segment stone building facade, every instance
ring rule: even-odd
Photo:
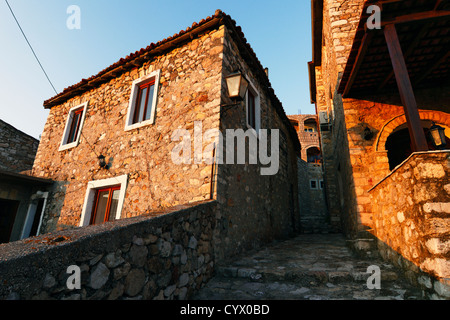
[[[289,115],[288,117],[295,130],[297,131],[298,137],[302,147],[301,156],[298,160],[298,182],[300,209],[300,221],[302,233],[312,233],[339,232],[340,228],[339,224],[331,225],[328,213],[325,191],[325,182],[323,172],[322,159],[318,121],[317,115]]]
[[[30,174],[38,147],[39,141],[12,126],[4,121],[0,120],[0,243],[5,243],[18,240],[31,235],[37,235],[40,231],[40,225],[42,214],[42,210],[45,205],[47,188],[51,185],[51,181],[30,176]]]
[[[297,178],[297,161],[301,149],[298,138],[270,84],[266,73],[236,22],[223,12],[217,11],[213,15],[170,37],[126,57],[92,77],[70,87],[44,103],[49,113],[30,178],[47,183],[46,202],[40,225],[41,235],[0,245],[0,278],[5,279],[0,289],[0,299],[187,299],[210,279],[217,264],[225,263],[236,254],[291,235],[300,226]],[[237,70],[249,81],[249,92],[243,101],[229,99],[225,77]],[[80,287],[68,284],[71,267],[81,272]],[[262,151],[251,153],[256,142]]]
[[[23,171],[27,171],[32,169],[33,164],[38,147],[40,141],[15,128],[9,124],[1,120],[0,121],[0,170],[2,170],[19,173]]]
[[[43,104],[50,111],[42,136],[33,169],[33,176],[54,180],[44,217],[43,227],[46,232],[86,226],[95,222],[100,207],[111,215],[106,219],[114,220],[148,214],[157,210],[187,203],[216,199],[220,205],[217,213],[220,217],[215,233],[216,245],[228,249],[219,251],[222,258],[280,236],[287,236],[298,226],[297,175],[296,154],[301,150],[297,136],[272,88],[264,70],[240,29],[229,16],[219,11],[214,15],[171,37],[133,53],[92,77],[66,89]],[[279,129],[279,157],[277,161],[278,169],[275,175],[261,174],[270,164],[254,163],[248,158],[242,163],[219,163],[217,154],[225,155],[233,151],[225,137],[222,144],[207,134],[213,132],[226,134],[227,130],[245,130],[246,138],[260,142],[265,140],[248,129],[246,101],[235,104],[228,98],[225,76],[239,69],[250,82],[249,90],[256,100],[256,129]],[[146,102],[148,116],[139,122],[132,116],[145,90],[152,92]],[[105,208],[99,206],[101,195],[108,203]],[[99,156],[105,156],[105,166],[99,166]],[[269,130],[268,142],[270,151],[271,135],[274,131]]]
[[[345,2],[341,5],[341,1],[325,1],[312,1],[313,21],[313,62],[310,66],[311,96],[313,102],[315,102],[318,115],[326,114],[325,119],[330,120],[325,124],[320,122],[321,147],[326,183],[325,185],[330,219],[338,224],[342,224],[343,218],[340,213],[352,207],[351,201],[355,201],[353,195],[349,195],[345,201],[343,193],[344,186],[349,184],[352,173],[348,155],[348,145],[343,108],[335,108],[332,100],[338,81],[338,76],[345,66],[347,56],[353,41],[352,37],[362,9],[362,1]]]
[[[432,170],[436,158],[423,157],[430,165],[424,163],[422,168],[414,168],[418,161],[405,162],[410,154],[419,150],[413,134],[426,136],[420,148],[434,150],[431,139],[427,134],[434,123],[444,128],[448,140],[450,131],[449,120],[449,106],[448,69],[444,62],[447,53],[441,43],[449,40],[444,26],[448,18],[442,10],[448,10],[448,5],[443,2],[430,1],[425,4],[419,1],[363,1],[313,0],[312,4],[313,20],[313,61],[309,63],[312,99],[315,103],[320,120],[322,151],[330,218],[341,220],[343,230],[355,249],[366,254],[377,254],[377,248],[386,253],[386,247],[379,242],[392,245],[392,250],[409,260],[411,247],[424,246],[430,235],[423,234],[424,240],[412,243],[408,237],[393,245],[395,235],[386,231],[378,216],[392,212],[391,219],[395,220],[397,214],[401,217],[394,191],[389,191],[388,195],[376,190],[396,183],[394,179],[400,173],[390,174],[399,167],[414,165],[409,171]],[[423,195],[434,188],[430,181],[419,179],[416,185],[409,184],[401,194],[409,194],[410,206],[414,202],[418,211],[423,213],[425,203],[416,203],[422,199],[428,202],[438,202],[442,190],[433,194]],[[444,284],[448,267],[449,249],[439,253],[448,261],[443,264],[431,263],[428,255],[417,249],[422,254],[412,259],[416,265],[435,277],[439,287]],[[368,8],[373,4],[379,5],[381,9],[381,28],[370,29],[367,24],[374,11]],[[448,217],[444,219],[446,227],[438,230],[441,236],[449,234]],[[448,184],[448,175],[444,174],[438,178],[443,185]],[[440,159],[443,166],[449,166],[444,154]],[[425,50],[432,47],[433,53],[426,56]],[[448,196],[444,193],[443,203],[448,203]],[[433,20],[439,14],[443,20]],[[405,69],[400,70],[399,65],[406,65]],[[417,122],[409,120],[416,116]],[[413,86],[404,86],[412,81]]]
[[[318,123],[317,115],[304,115],[289,115],[288,117],[291,123],[295,128],[299,138],[302,147],[301,154],[301,160],[312,163],[320,163],[321,161],[319,128]]]

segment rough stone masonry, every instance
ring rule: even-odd
[[[171,37],[127,57],[94,76],[66,89],[43,104],[50,109],[33,169],[33,175],[53,180],[42,224],[42,236],[2,246],[1,263],[6,267],[8,283],[1,295],[24,298],[144,298],[182,298],[203,284],[209,276],[215,263],[228,259],[236,254],[262,245],[276,238],[287,238],[298,226],[297,157],[301,148],[297,136],[272,88],[264,70],[240,29],[228,15],[218,11],[214,15]],[[202,130],[248,129],[245,103],[241,102],[236,108],[224,108],[232,103],[226,94],[225,76],[239,68],[250,81],[258,102],[258,117],[261,128],[280,130],[279,173],[269,176],[260,175],[263,163],[223,165],[200,163],[176,165],[171,161],[171,152],[177,143],[170,138],[175,129],[187,129],[193,137],[195,121],[202,121]],[[154,123],[125,130],[133,82],[157,71],[159,75]],[[93,208],[89,201],[90,188],[98,192],[98,183],[106,181],[113,187],[118,183],[124,195],[120,219],[99,225],[80,226],[85,208]],[[69,148],[60,149],[70,111],[81,105],[85,106],[85,116],[78,142]],[[80,265],[85,275],[85,290],[69,296],[63,287],[65,268],[72,264]],[[212,199],[205,207],[194,208],[188,221],[177,208],[168,218],[166,209],[179,205],[187,205]],[[118,234],[112,231],[129,224],[133,234]],[[106,156],[108,169],[99,167],[99,154]],[[138,232],[140,218],[149,230]],[[89,256],[78,256],[84,249]],[[21,264],[18,268],[11,267],[15,263]],[[159,227],[149,235],[155,225]]]

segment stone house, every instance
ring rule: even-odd
[[[29,176],[29,172],[32,170],[33,163],[39,144],[38,140],[15,128],[4,121],[0,120],[0,243],[18,240],[33,235],[39,235],[42,213],[45,204],[47,195],[46,191],[52,182],[47,179],[41,179]]]
[[[320,163],[321,159],[320,146],[319,131],[317,115],[308,114],[302,115],[287,115],[290,121],[297,133],[300,142],[302,147],[301,152],[301,159],[309,163]]]
[[[39,140],[36,139],[19,130],[0,119],[0,170],[18,173],[31,170],[39,144]]]
[[[330,215],[331,219],[340,219],[344,231],[353,247],[360,252],[375,254],[377,252],[403,269],[412,281],[419,284],[432,296],[447,297],[450,274],[450,253],[447,239],[450,231],[449,213],[449,151],[450,124],[449,67],[448,43],[449,39],[449,2],[409,0],[397,1],[364,1],[312,0],[313,61],[309,63],[311,95],[320,118],[322,153]],[[442,146],[432,133],[438,133],[437,129],[445,133]]]
[[[18,240],[32,236],[40,235],[41,231],[43,215],[48,196],[48,190],[51,186],[53,182],[49,179],[45,179],[34,177],[24,174],[0,170],[0,243],[5,243]]]
[[[334,227],[330,220],[328,213],[325,192],[325,183],[323,171],[318,121],[317,115],[309,114],[305,115],[287,115],[290,121],[297,133],[301,146],[301,156],[298,160],[298,187],[299,191],[300,223],[302,233],[307,233],[340,232],[340,225],[335,223]]]
[[[45,232],[75,228],[143,215],[148,215],[166,208],[213,199],[220,204],[216,244],[226,248],[217,253],[221,258],[277,237],[289,235],[299,224],[299,210],[297,198],[297,156],[301,150],[298,138],[271,86],[265,71],[235,21],[219,10],[213,15],[170,37],[131,54],[93,76],[67,88],[43,104],[49,113],[32,171],[34,177],[54,180],[41,226]],[[239,70],[250,83],[244,101],[235,103],[227,94],[226,76]],[[259,157],[257,162],[249,155],[240,163],[239,143],[245,140],[270,150],[279,144],[279,149],[266,161]],[[237,139],[224,138],[233,129]],[[219,154],[228,160],[228,156],[235,161],[222,163]],[[263,174],[273,166],[277,174]],[[260,129],[267,130],[268,138],[261,134]]]

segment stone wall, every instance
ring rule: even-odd
[[[352,206],[353,215],[348,220],[347,226],[348,233],[356,234],[360,231],[369,229],[373,226],[372,215],[372,206],[368,192],[376,183],[390,173],[388,153],[386,147],[386,141],[388,136],[406,124],[406,120],[402,106],[395,103],[396,96],[385,95],[383,102],[372,100],[344,99],[342,103],[345,115],[345,124],[347,131],[347,139],[349,147],[349,158],[351,169],[351,175],[353,179],[353,189],[346,192],[348,201],[353,193],[356,197],[356,201]],[[437,111],[419,109],[419,115],[422,120],[429,120],[445,126],[450,124],[450,114]],[[373,137],[369,139],[364,139],[364,130],[367,126],[372,131]],[[424,100],[420,91],[415,95],[420,99]],[[425,103],[421,106],[430,106]]]
[[[351,50],[354,36],[359,20],[364,0],[353,1],[325,0],[323,4],[322,60],[323,61],[315,61],[315,72],[317,88],[316,99],[316,105],[317,113],[324,112],[328,115],[330,122],[329,130],[321,130],[321,149],[323,158],[324,176],[330,222],[334,230],[346,232],[350,229],[349,225],[353,219],[347,219],[347,215],[356,216],[354,195],[351,191],[354,185],[352,167],[349,158],[349,144],[345,119],[345,113],[342,102],[336,92],[340,73],[344,70],[348,55]]]
[[[422,287],[429,297],[450,299],[450,227],[450,151],[429,153],[415,153],[389,175],[370,190],[370,199],[373,211],[372,220],[373,229],[370,231],[377,237],[379,251],[383,257],[406,271],[405,273],[413,283]]]
[[[0,254],[5,263],[5,278],[11,279],[2,296],[9,295],[30,298],[140,298],[184,298],[208,277],[214,264],[224,261],[245,250],[258,247],[273,240],[290,236],[299,226],[297,178],[297,160],[299,144],[280,103],[267,83],[267,76],[237,27],[225,17],[224,24],[192,38],[130,71],[123,71],[107,82],[51,108],[33,169],[34,176],[49,178],[55,181],[49,196],[42,232],[52,232],[44,236],[14,243]],[[174,164],[170,154],[179,141],[170,141],[174,129],[187,129],[192,138],[191,155],[195,155],[195,128],[200,120],[203,134],[210,129],[218,129],[225,135],[227,129],[246,129],[244,102],[234,108],[224,108],[232,102],[226,94],[225,76],[235,70],[238,65],[258,90],[261,108],[261,129],[279,129],[279,147],[271,156],[277,156],[278,170],[274,175],[261,175],[261,169],[268,166],[261,163],[204,163]],[[110,223],[79,228],[88,182],[126,176],[126,192],[120,219]],[[155,124],[127,131],[124,127],[133,81],[156,70],[161,70]],[[69,109],[88,102],[86,115],[79,144],[74,148],[58,151]],[[73,293],[63,289],[65,267],[72,264],[80,265],[84,275],[84,291]],[[212,199],[217,200],[204,206],[168,214],[164,208]],[[110,169],[100,169],[97,158],[99,154],[105,155]],[[271,152],[271,132],[267,149]],[[227,147],[224,143],[223,154],[226,159]],[[135,288],[144,281],[144,287]],[[36,273],[36,280],[29,279]],[[24,256],[15,254],[24,251]]]
[[[325,183],[323,173],[323,168],[321,163],[308,163],[307,154],[307,148],[316,147],[320,150],[319,132],[317,130],[318,126],[316,123],[316,131],[312,132],[305,132],[305,121],[312,120],[317,123],[317,115],[288,115],[289,121],[297,121],[297,133],[301,146],[301,158],[297,161],[299,199],[300,213],[300,229],[302,233],[320,233],[338,230],[340,228],[330,228],[330,220],[325,193]],[[311,180],[315,180],[316,188],[311,188]]]
[[[234,164],[226,163],[217,165],[217,200],[220,204],[220,217],[217,223],[215,238],[215,245],[227,248],[223,256],[216,256],[219,261],[249,249],[255,248],[278,238],[286,238],[299,228],[299,219],[297,172],[297,151],[293,139],[294,132],[290,130],[287,115],[280,115],[276,108],[276,100],[265,84],[267,80],[264,70],[246,55],[241,43],[235,37],[236,33],[226,28],[224,42],[223,63],[224,77],[239,68],[256,88],[260,96],[261,122],[261,129],[268,129],[267,150],[271,152],[271,129],[279,129],[279,150],[275,150],[279,156],[279,163],[278,172],[273,175],[261,175],[261,168],[270,165],[262,165],[258,158],[257,164],[251,164],[247,153],[245,164],[238,164],[236,158]],[[221,114],[220,129],[225,140],[227,129],[242,129],[247,132],[245,103],[232,107],[223,107]],[[227,96],[225,80],[222,84],[222,105],[233,103]],[[229,151],[224,140],[223,150],[224,160]],[[235,143],[234,150],[236,156],[237,145]],[[261,142],[260,138],[255,138],[257,143]]]
[[[1,120],[0,121],[0,170],[4,170],[18,173],[21,172],[31,170],[39,144],[38,140],[26,134]]]
[[[298,193],[300,220],[300,230],[304,230],[303,229],[304,222],[303,224],[304,217],[307,217],[312,211],[312,205],[310,200],[309,183],[308,164],[303,160],[299,158],[297,163],[298,173],[298,187],[299,193]]]
[[[330,218],[328,213],[324,186],[325,186],[323,178],[322,165],[313,163],[307,163],[299,159],[298,165],[299,185],[300,226],[301,233],[323,233],[334,232],[333,228],[330,227]],[[311,181],[315,181],[315,187],[311,185]]]
[[[222,77],[222,58],[224,26],[219,29],[211,30],[181,46],[153,58],[139,67],[121,74],[112,80],[51,109],[43,133],[33,170],[33,174],[38,177],[50,178],[56,182],[51,194],[51,201],[46,211],[43,231],[70,228],[79,225],[88,182],[127,175],[128,184],[121,218],[130,217],[157,209],[211,198],[211,165],[203,162],[175,165],[171,158],[171,152],[180,141],[172,141],[172,134],[177,129],[187,129],[192,139],[192,157],[194,153],[194,121],[202,121],[202,132],[219,127],[219,111]],[[161,70],[156,115],[154,124],[128,131],[124,130],[133,81],[156,70]],[[70,108],[88,101],[87,112],[78,146],[64,151],[59,150],[65,124]],[[100,153],[106,156],[106,161],[110,163],[110,168],[106,170],[99,167],[97,157]]]
[[[42,300],[53,299],[63,300],[138,299],[187,299],[211,277],[215,265],[213,247],[211,243],[215,226],[216,201],[177,207],[173,209],[88,227],[62,231],[11,243],[0,245],[0,299]],[[77,289],[69,289],[66,283],[76,283],[69,277],[75,274],[67,268],[72,265],[81,268],[81,287]]]
[[[398,93],[385,93],[359,99],[343,98],[336,90],[340,79],[340,75],[344,70],[361,14],[364,1],[349,1],[328,0],[324,2],[323,20],[322,63],[316,62],[317,104],[317,112],[327,112],[330,120],[329,131],[321,130],[321,142],[326,185],[326,192],[331,222],[342,220],[342,230],[353,242],[358,249],[366,248],[372,251],[377,247],[371,245],[375,240],[368,231],[373,227],[372,205],[368,191],[380,180],[390,172],[388,154],[385,146],[387,137],[407,123]],[[448,126],[450,122],[450,114],[446,113],[449,104],[448,85],[438,88],[415,91],[421,119],[434,121],[438,124]],[[372,137],[366,139],[363,132],[367,128],[371,131]]]

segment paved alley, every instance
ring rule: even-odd
[[[380,260],[364,260],[356,257],[346,246],[346,241],[342,235],[330,234],[321,235],[301,235],[286,241],[275,242],[269,246],[257,252],[252,252],[237,259],[229,265],[217,267],[216,276],[191,300],[343,300],[421,300],[421,291],[411,286],[404,280],[393,266]],[[381,289],[368,289],[367,280],[372,274],[367,272],[367,268],[372,265],[377,265],[381,271]]]

